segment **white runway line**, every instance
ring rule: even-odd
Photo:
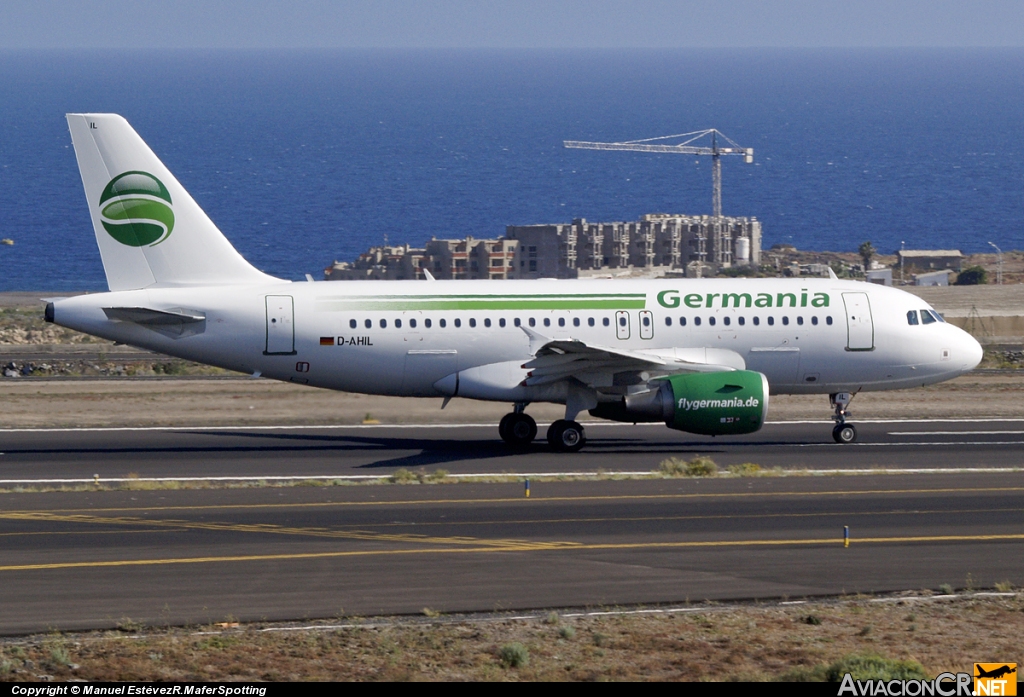
[[[902,432],[898,431],[888,433],[888,435],[895,436],[917,436],[940,435],[1018,435],[1024,434],[1024,430],[1016,430],[1008,431],[999,430],[995,431],[906,431]]]
[[[444,429],[471,428],[497,428],[497,423],[481,423],[392,424],[367,424],[289,425],[259,425],[213,426],[200,425],[184,426],[112,427],[29,428],[0,428],[0,434],[9,433],[147,432],[212,431],[276,431],[317,430]],[[859,419],[852,421],[857,424],[996,423],[1024,423],[1024,418],[980,418],[972,419],[940,418],[936,419]],[[601,420],[579,422],[586,427],[662,427],[663,423],[620,423]],[[767,421],[764,426],[808,425],[813,424],[832,424],[831,419],[813,420]],[[538,422],[539,427],[550,425]]]

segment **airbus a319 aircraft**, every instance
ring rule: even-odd
[[[854,442],[857,430],[846,418],[851,396],[859,392],[917,387],[951,379],[973,369],[982,359],[981,345],[918,298],[897,289],[859,282],[823,279],[726,279],[293,282],[266,275],[246,262],[123,117],[111,114],[70,114],[68,121],[110,292],[54,300],[45,307],[47,320],[88,334],[235,371],[323,388],[370,394],[490,400],[514,405],[498,426],[501,438],[513,447],[525,447],[537,436],[537,424],[524,410],[533,401],[565,404],[565,415],[546,431],[555,451],[577,452],[587,440],[578,414],[626,422],[663,422],[670,428],[706,436],[755,433],[765,423],[770,393],[829,395],[836,442]]]

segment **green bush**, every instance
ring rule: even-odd
[[[987,284],[987,272],[983,267],[975,265],[965,268],[959,273],[954,285],[962,286],[971,285],[980,285]]]
[[[527,666],[529,662],[529,651],[525,646],[517,642],[504,645],[500,648],[498,654],[499,661],[506,667],[514,668],[518,668]]]
[[[850,673],[853,680],[924,680],[929,679],[921,664],[913,660],[901,660],[886,658],[876,654],[851,654],[829,665],[826,671],[826,679],[831,682],[841,682],[846,673]]]
[[[850,673],[854,680],[924,680],[929,679],[920,663],[912,660],[899,660],[886,658],[876,654],[850,654],[828,665],[808,666],[795,667],[778,676],[778,680],[784,682],[842,682],[845,674]]]

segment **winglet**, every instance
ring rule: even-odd
[[[423,271],[427,281],[436,281],[435,277],[431,274],[429,270],[424,268]]]
[[[839,280],[837,276],[831,266],[827,266],[828,274],[829,274],[829,278],[833,280]]]

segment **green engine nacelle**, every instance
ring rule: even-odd
[[[766,418],[769,394],[767,379],[763,374],[746,370],[674,375],[652,383],[650,392],[625,397],[621,402],[600,404],[589,413],[596,417],[620,421],[664,421],[669,428],[705,435],[737,435],[755,432],[761,428]]]

